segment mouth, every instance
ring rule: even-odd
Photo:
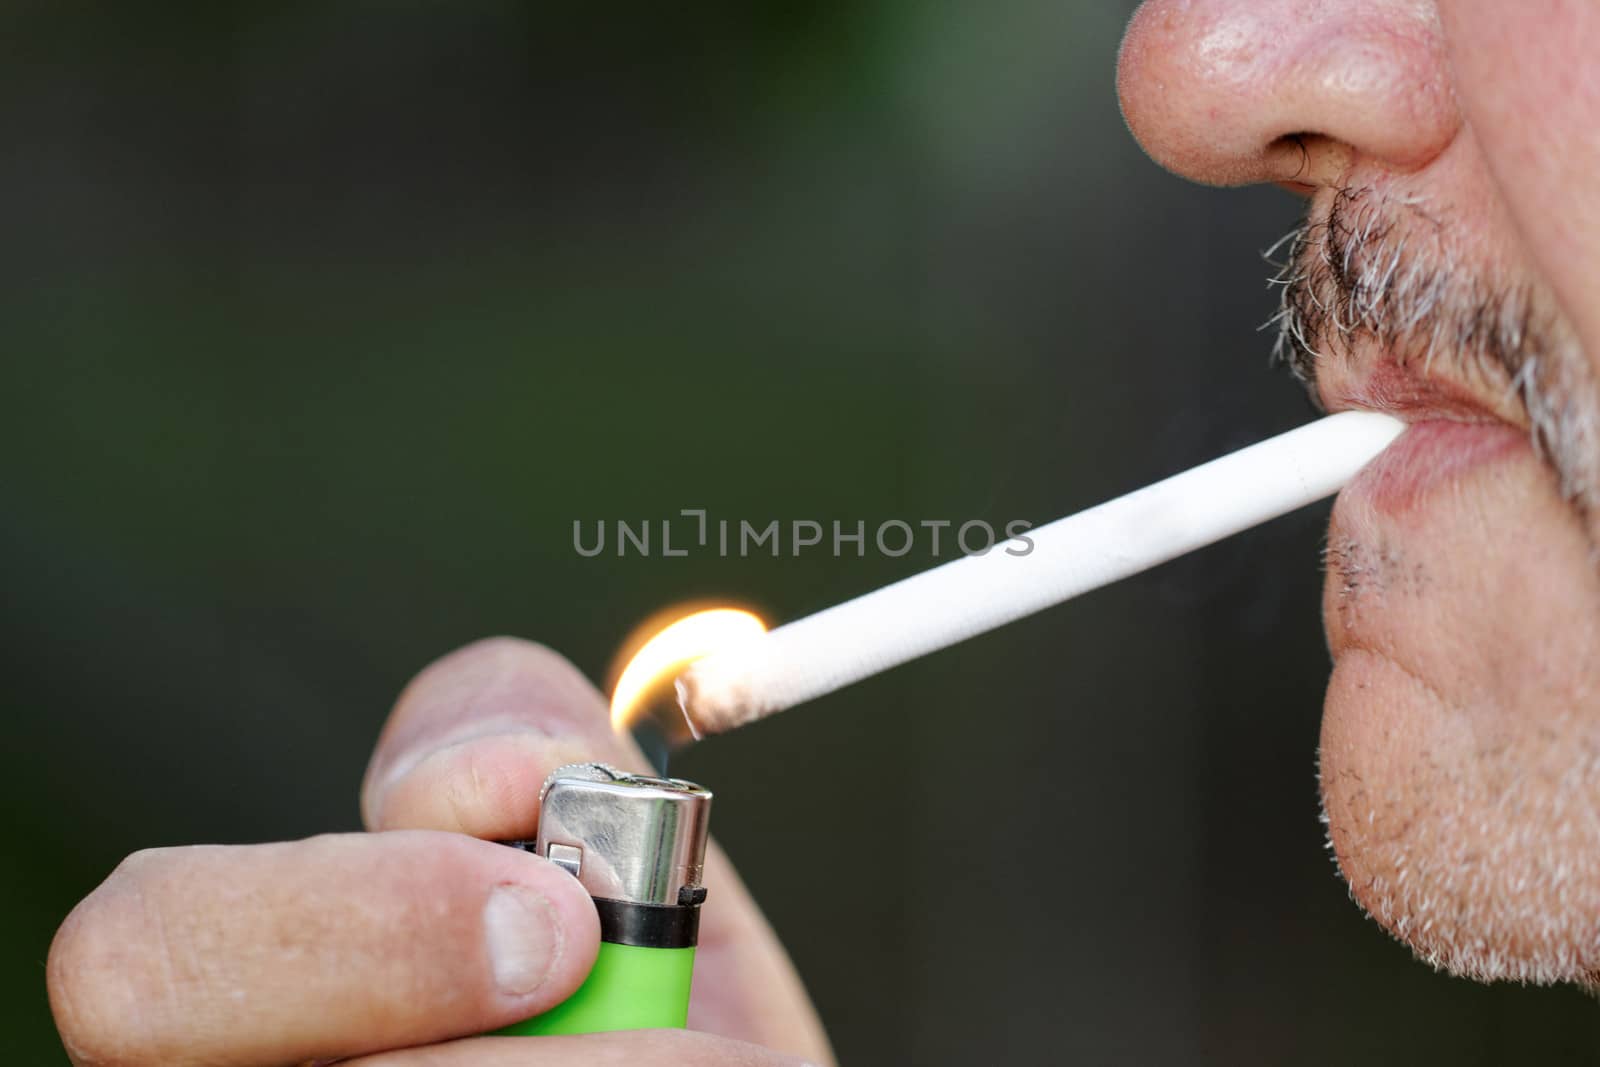
[[[1509,578],[1489,597],[1486,574],[1510,575],[1555,557],[1552,545],[1576,531],[1600,559],[1593,518],[1600,515],[1600,393],[1576,337],[1536,274],[1514,258],[1499,258],[1482,234],[1483,220],[1464,219],[1381,182],[1319,193],[1305,224],[1293,234],[1276,283],[1280,288],[1277,357],[1326,411],[1369,410],[1391,414],[1409,424],[1404,433],[1345,488],[1334,505],[1327,541],[1324,621],[1335,662],[1379,651],[1404,661],[1403,677],[1449,678],[1457,668],[1439,658],[1443,634],[1492,631],[1500,604],[1524,595]]]
[[[1394,415],[1408,424],[1397,439],[1348,483],[1335,502],[1328,530],[1323,618],[1338,681],[1364,677],[1362,663],[1376,657],[1408,679],[1438,678],[1448,673],[1431,641],[1483,609],[1475,597],[1462,595],[1476,583],[1471,568],[1461,568],[1477,537],[1504,546],[1505,516],[1525,512],[1532,499],[1558,501],[1552,473],[1536,449],[1527,428],[1507,418],[1461,384],[1412,372],[1404,363],[1381,357],[1361,368],[1346,366],[1321,378],[1321,392],[1328,410],[1374,410]],[[1368,690],[1346,695],[1336,684],[1329,692],[1331,710],[1352,702],[1365,706]]]
[[[1385,354],[1363,367],[1352,362],[1339,372],[1324,373],[1319,381],[1321,400],[1328,411],[1371,410],[1391,414],[1409,424],[1405,432],[1347,486],[1341,499],[1382,513],[1397,516],[1416,512],[1432,495],[1458,483],[1478,467],[1532,449],[1528,431],[1513,411],[1479,391]]]
[[[1499,421],[1464,421],[1428,416],[1410,423],[1402,435],[1347,486],[1340,498],[1348,507],[1358,503],[1385,516],[1400,517],[1415,513],[1435,494],[1459,483],[1478,468],[1531,450],[1525,432]]]
[[[1596,390],[1569,327],[1532,273],[1472,249],[1471,226],[1424,209],[1419,199],[1381,184],[1320,192],[1305,224],[1291,235],[1290,251],[1274,283],[1281,288],[1276,355],[1326,411],[1373,410],[1391,414],[1413,425],[1344,495],[1369,497],[1386,507],[1413,511],[1424,496],[1522,444],[1536,461],[1558,477],[1560,495],[1579,510],[1600,501],[1600,480],[1590,456],[1600,425],[1586,406]]]
[[[1458,569],[1475,537],[1505,544],[1505,517],[1525,511],[1531,498],[1559,501],[1553,471],[1535,443],[1517,395],[1501,386],[1451,373],[1459,364],[1443,352],[1436,361],[1405,358],[1374,343],[1355,344],[1320,364],[1316,382],[1319,399],[1328,411],[1369,410],[1390,414],[1408,423],[1401,435],[1351,481],[1337,497],[1329,524],[1323,619],[1335,664],[1377,653],[1405,666],[1408,676],[1430,677],[1442,670],[1418,636],[1450,631],[1439,611],[1465,612],[1454,592],[1473,583],[1470,571]]]

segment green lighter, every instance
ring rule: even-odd
[[[589,978],[569,999],[545,1013],[496,1032],[509,1035],[574,1034],[618,1030],[685,1026],[698,933],[700,906],[707,893],[702,884],[711,792],[690,781],[630,774],[596,762],[559,767],[543,785],[536,841],[514,843],[554,862],[576,876],[592,896],[600,918],[601,945]]]

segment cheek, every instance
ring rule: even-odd
[[[1459,105],[1483,150],[1502,197],[1531,256],[1573,320],[1592,359],[1600,359],[1600,309],[1592,295],[1600,290],[1600,197],[1593,192],[1593,175],[1600,172],[1600,140],[1592,133],[1600,123],[1600,79],[1595,57],[1600,55],[1600,5],[1590,0],[1552,0],[1536,4],[1444,0],[1439,4]]]

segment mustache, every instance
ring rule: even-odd
[[[1428,212],[1421,200],[1358,188],[1336,189],[1325,210],[1311,214],[1265,253],[1277,270],[1268,283],[1279,291],[1279,309],[1263,328],[1277,330],[1272,357],[1303,384],[1318,407],[1317,372],[1330,359],[1351,359],[1358,345],[1373,344],[1404,366],[1420,363],[1422,376],[1438,373],[1511,395],[1527,417],[1535,447],[1557,472],[1562,494],[1586,516],[1600,514],[1600,391],[1575,335],[1543,285],[1528,279],[1500,280],[1472,267],[1453,251],[1447,226]]]

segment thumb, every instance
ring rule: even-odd
[[[547,647],[499,637],[473,644],[430,665],[406,688],[381,735],[364,783],[362,809],[370,829],[445,829],[498,840],[533,837],[540,787],[552,770],[574,761],[601,760],[627,768],[648,769],[633,742],[611,730],[606,702],[575,667]],[[826,1037],[792,964],[724,853],[713,842],[707,849],[705,875],[708,897],[703,906],[689,1026],[799,1053],[818,1062],[833,1062]]]

